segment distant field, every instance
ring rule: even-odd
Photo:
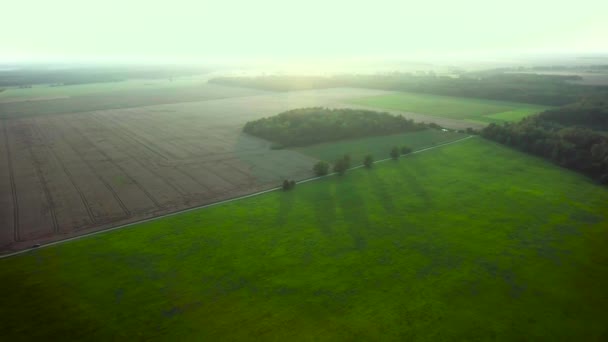
[[[608,211],[608,190],[590,183],[586,178],[510,149],[477,138],[376,165],[372,170],[358,169],[341,176],[299,185],[293,191],[272,193],[39,250],[0,261],[0,287],[5,295],[0,310],[2,340],[111,340],[120,339],[159,340],[406,340],[574,340],[581,341],[604,340],[608,333],[608,268]]]
[[[350,100],[350,103],[380,108],[398,110],[438,116],[454,119],[465,120],[470,122],[481,123],[517,121],[524,117],[538,113],[551,107],[520,103],[467,98],[432,95],[412,93],[394,93],[396,94],[384,95]]]
[[[176,88],[199,86],[206,85],[207,77],[203,76],[194,76],[192,77],[177,77],[172,80],[166,79],[136,79],[112,82],[91,83],[60,86],[54,86],[47,84],[40,84],[32,85],[32,88],[7,87],[5,91],[0,93],[0,103],[15,100],[20,100],[43,97],[75,96],[120,91],[127,91],[137,89]]]
[[[48,88],[39,91],[38,95],[8,98],[0,98],[0,118],[18,118],[59,114],[139,107],[166,104],[203,101],[213,99],[259,95],[266,93],[256,90],[208,85],[203,83],[179,86],[171,86],[168,81],[154,86],[147,87],[142,84],[133,84],[131,88],[126,84],[120,85],[118,89],[111,88],[110,83],[90,84],[64,87],[66,88],[75,87],[68,91],[52,91]],[[19,89],[19,91],[35,90],[36,88],[30,89]],[[12,91],[6,91],[8,95]]]
[[[428,130],[423,131],[383,136],[370,137],[359,139],[319,144],[295,149],[297,151],[309,156],[332,163],[346,154],[350,154],[353,165],[361,164],[365,156],[370,154],[377,160],[388,158],[390,150],[393,146],[407,146],[415,150],[463,138],[468,135],[452,131],[448,132],[444,132],[440,130]]]

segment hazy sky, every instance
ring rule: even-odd
[[[19,0],[3,2],[0,24],[0,56],[4,59],[42,59],[48,57],[92,58],[141,57],[159,59],[175,57],[217,59],[274,58],[331,58],[389,56],[396,57],[428,53],[446,53],[503,50],[579,51],[608,52],[608,0],[480,0],[422,1],[354,0],[342,1],[320,0],[293,1],[283,0],[220,1],[159,0]]]

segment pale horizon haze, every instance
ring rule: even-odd
[[[425,54],[456,54],[498,52],[545,52],[608,53],[608,1],[592,0],[570,1],[479,1],[475,0],[453,1],[294,1],[199,1],[179,0],[135,1],[97,0],[85,1],[63,0],[48,1],[20,0],[3,4],[3,18],[0,24],[0,55],[3,61],[80,59],[84,60],[139,59],[244,60],[248,59],[345,58],[400,57]]]

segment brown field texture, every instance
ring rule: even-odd
[[[13,107],[0,107],[0,153],[0,252],[6,252],[27,248],[34,244],[54,241],[218,201],[278,186],[282,179],[303,179],[311,176],[314,159],[291,150],[271,150],[268,142],[243,134],[241,130],[245,122],[295,108],[310,106],[333,106],[351,98],[378,95],[386,92],[357,89],[333,89],[280,94],[210,87],[209,100],[115,109],[73,112],[85,100],[78,98],[71,104],[68,99],[14,103],[40,106],[46,102],[61,101],[47,106],[55,110],[42,113],[23,106],[23,115]],[[56,112],[62,106],[67,108],[65,113]],[[135,106],[141,98],[131,101]]]

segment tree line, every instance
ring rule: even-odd
[[[284,146],[301,146],[324,142],[378,135],[382,135],[423,130],[429,128],[440,128],[435,124],[416,123],[402,116],[366,110],[346,109],[332,109],[316,107],[310,108],[295,109],[270,117],[248,122],[244,125],[243,132],[275,142],[274,149],[277,143]]]
[[[332,170],[339,175],[344,175],[351,165],[351,158],[349,154],[345,154],[334,162]],[[413,151],[410,147],[406,146],[399,147],[395,146],[389,150],[389,155],[393,160],[397,160],[401,155],[405,155],[410,153]],[[330,169],[330,164],[324,161],[319,161],[313,165],[313,171],[316,176],[323,176],[328,174]],[[368,154],[363,157],[362,164],[365,168],[372,168],[374,161],[373,155]]]
[[[548,111],[525,119],[517,123],[506,123],[501,125],[491,124],[481,131],[481,135],[489,139],[514,147],[518,149],[550,160],[556,164],[583,173],[604,184],[608,184],[608,120],[608,102],[600,97],[584,99],[577,103]]]

